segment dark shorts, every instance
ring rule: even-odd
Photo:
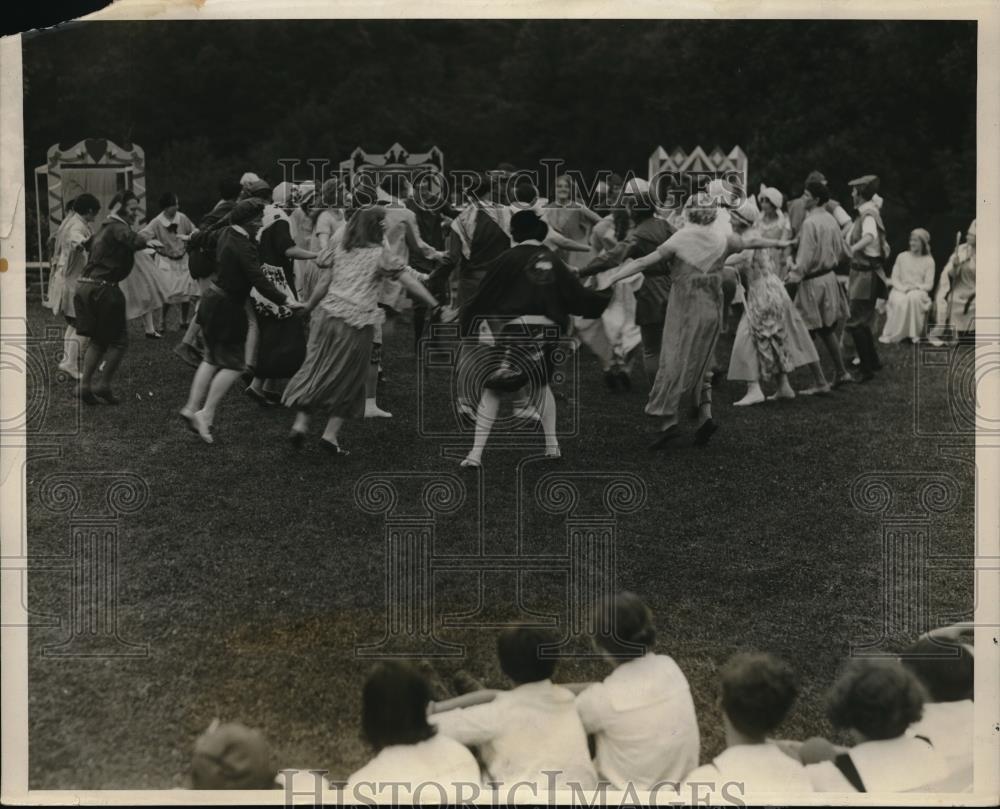
[[[117,285],[104,283],[93,282],[87,279],[80,279],[74,298],[76,329],[80,336],[88,337],[93,343],[102,348],[124,348],[128,343],[125,297]]]

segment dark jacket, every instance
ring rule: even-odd
[[[82,276],[113,283],[117,283],[125,279],[132,272],[135,252],[144,248],[147,243],[146,238],[140,235],[118,218],[107,218],[94,238],[88,262],[82,273]]]
[[[543,315],[557,324],[564,330],[568,328],[571,314],[592,319],[600,316],[610,301],[612,291],[596,291],[585,288],[574,273],[548,247],[532,244],[519,244],[509,249],[485,266],[485,275],[474,296],[461,310],[462,333],[470,334],[476,321],[483,318],[505,320],[524,315]]]
[[[251,288],[255,288],[265,297],[279,305],[286,303],[286,296],[267,279],[262,270],[257,245],[247,236],[232,227],[227,227],[219,233],[216,254],[217,277],[214,283],[233,300],[244,300],[249,296]]]

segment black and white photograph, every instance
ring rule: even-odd
[[[76,20],[48,20],[1,41],[0,393],[2,397],[3,801],[10,804],[530,805],[994,805],[1000,797],[1000,712],[997,692],[1000,426],[1000,172],[1000,9],[988,2],[737,4],[443,6],[123,1]]]

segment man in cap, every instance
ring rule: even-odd
[[[793,237],[797,237],[808,212],[805,202],[805,193],[789,202],[787,214]],[[834,218],[838,226],[843,228],[851,222],[850,216],[838,202],[829,198],[823,206]],[[827,179],[823,173],[814,169],[806,178],[805,185],[820,183],[828,188]]]
[[[877,298],[884,295],[884,263],[890,252],[879,207],[873,199],[879,187],[879,178],[874,175],[865,175],[849,182],[852,192],[852,200],[858,213],[847,238],[850,257],[850,273],[848,283],[850,314],[846,327],[852,338],[860,361],[860,381],[865,382],[872,379],[881,366],[872,329]]]

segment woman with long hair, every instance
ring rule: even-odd
[[[301,447],[313,412],[328,412],[328,420],[321,438],[321,446],[336,457],[349,454],[339,444],[340,430],[346,418],[363,418],[365,413],[365,384],[372,358],[372,345],[375,328],[386,317],[377,303],[383,277],[396,277],[405,288],[437,310],[437,302],[416,279],[394,264],[384,245],[385,209],[377,206],[358,209],[346,225],[341,241],[333,243],[318,259],[322,265],[332,265],[324,283],[318,284],[305,308],[310,315],[310,329],[304,362],[286,387],[282,402],[297,412],[290,436],[293,447]]]
[[[930,340],[932,344],[939,346],[944,344],[940,337],[949,327],[954,335],[961,337],[975,332],[976,260],[976,222],[974,219],[967,232],[965,244],[956,244],[956,248],[941,274],[936,295],[936,325]]]

